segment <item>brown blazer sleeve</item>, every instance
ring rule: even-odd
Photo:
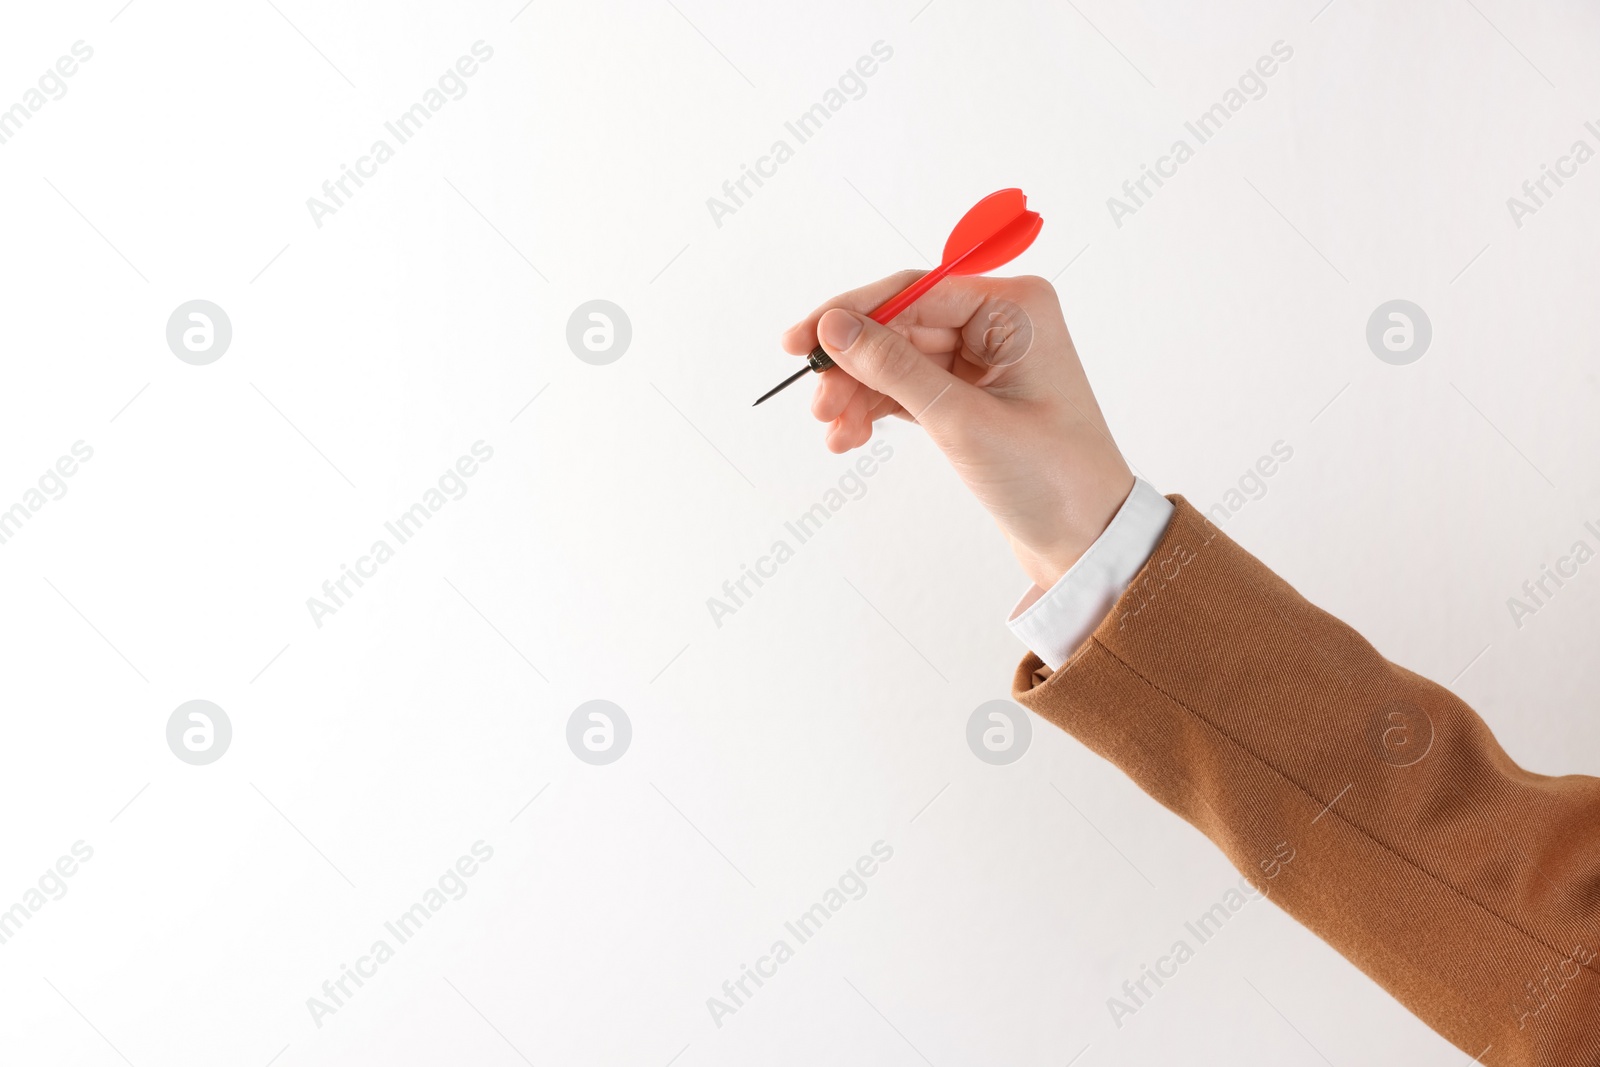
[[[1016,672],[1014,698],[1118,766],[1155,799],[1206,834],[1256,886],[1469,1056],[1494,1067],[1593,1067],[1600,1064],[1600,778],[1546,777],[1523,770],[1504,753],[1480,718],[1448,690],[1387,661],[1347,625],[1317,609],[1176,495],[1173,519],[1147,564],[1090,639],[1054,674],[1030,653]],[[1271,863],[1285,841],[1295,857],[1287,867]]]

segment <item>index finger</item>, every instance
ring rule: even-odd
[[[895,319],[894,324],[901,327],[957,328],[963,326],[990,295],[993,288],[1003,280],[968,277],[946,277]],[[841,308],[862,313],[869,313],[926,274],[925,270],[905,270],[840,295],[820,305],[803,319],[785,331],[781,339],[783,349],[792,354],[806,354],[818,344],[816,328],[821,315],[829,309]]]

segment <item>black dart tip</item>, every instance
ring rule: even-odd
[[[811,372],[812,368],[808,364],[756,400],[752,406],[756,406],[760,404]]]
[[[819,344],[807,355],[807,365],[756,400],[752,406],[757,406],[772,396],[781,391],[809,372],[821,372],[836,365],[832,359]]]

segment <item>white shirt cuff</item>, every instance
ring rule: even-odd
[[[1175,507],[1142,478],[1136,478],[1133,489],[1102,535],[1047,592],[1034,585],[1015,606],[1008,623],[1013,633],[1054,671],[1059,669],[1104,619],[1153,552],[1168,525]]]

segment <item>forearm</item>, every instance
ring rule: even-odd
[[[1600,1063],[1600,779],[1548,778],[1524,772],[1504,754],[1479,718],[1448,691],[1386,661],[1353,630],[1310,604],[1176,497],[1177,509],[1149,560],[1088,640],[1054,673],[1030,655],[1017,671],[1015,698],[1115,763],[1156,799],[1207,834],[1274,901],[1358,965],[1427,1023],[1481,1062],[1522,1067]],[[1287,841],[1296,859],[1268,883],[1259,867]]]

